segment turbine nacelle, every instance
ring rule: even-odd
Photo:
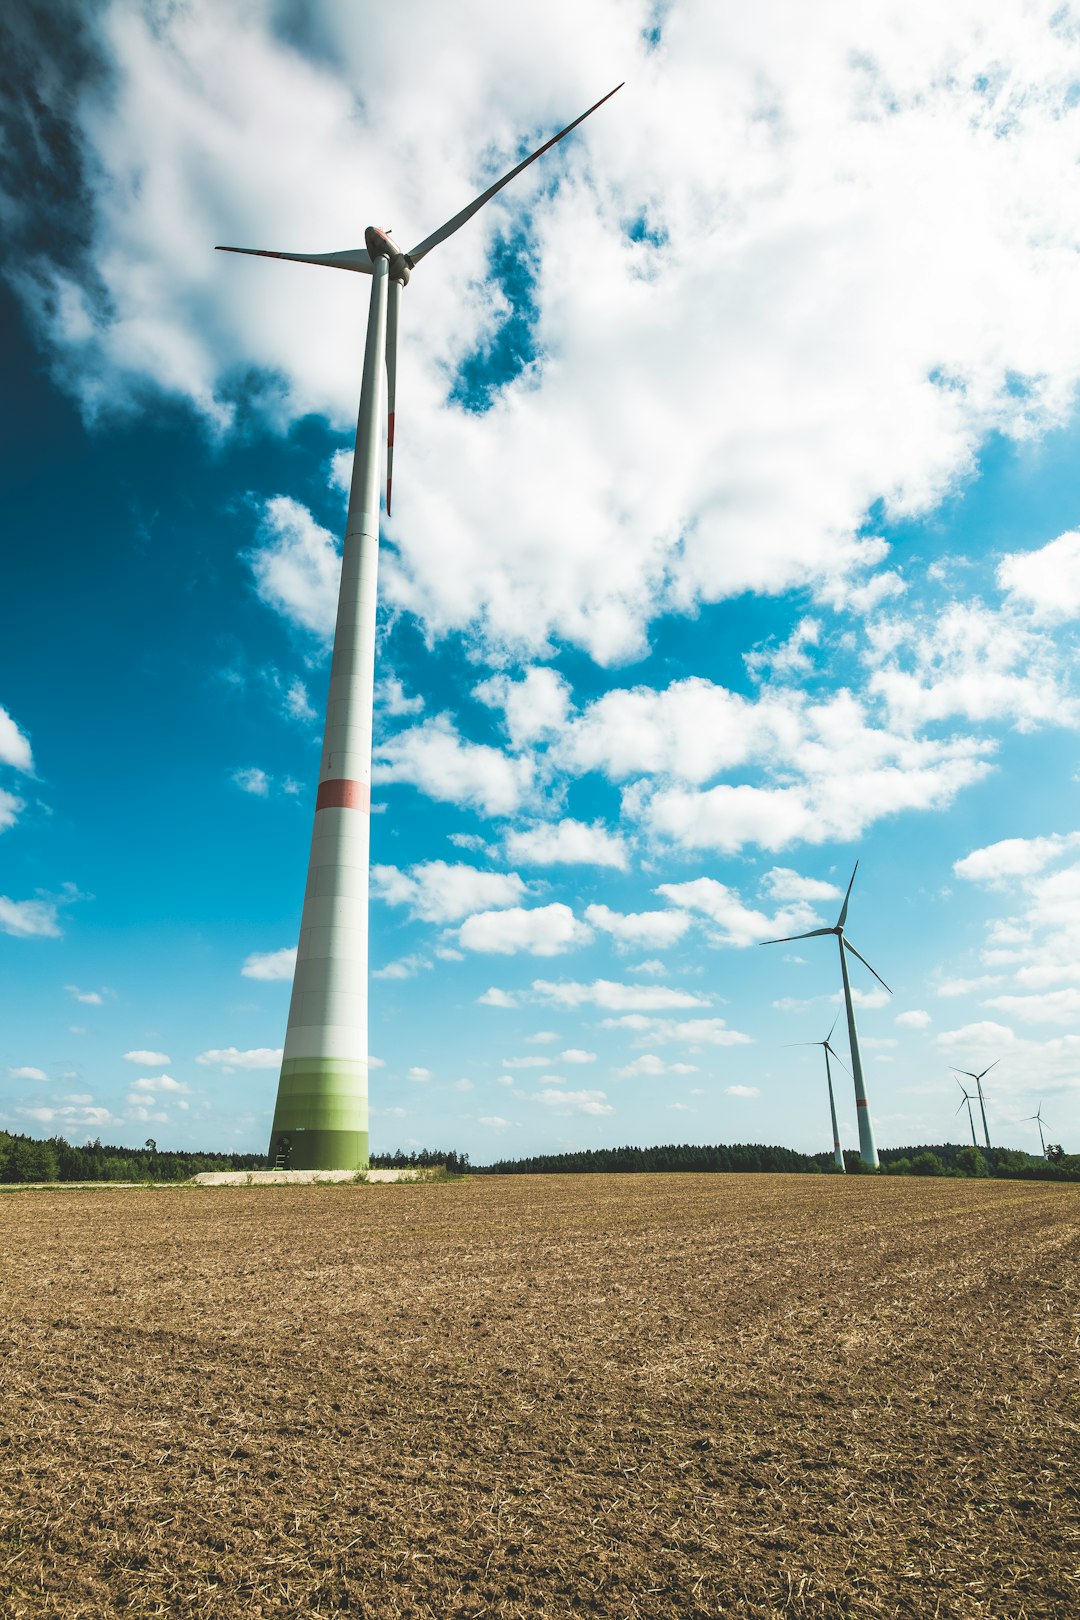
[[[388,258],[391,278],[404,286],[408,283],[414,264],[412,257],[404,252],[393,240],[388,229],[376,226],[368,226],[365,231],[365,242],[372,264],[380,257]]]

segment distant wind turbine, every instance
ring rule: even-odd
[[[976,1133],[971,1105],[971,1094],[962,1086],[962,1082],[958,1080],[957,1082],[962,1092],[962,1101],[955,1113],[959,1114],[966,1104],[972,1137],[973,1145],[978,1148]]]
[[[316,255],[228,247],[220,250],[368,274],[372,277],[353,470],[345,535],[328,702],[311,849],[292,996],[269,1152],[270,1161],[295,1169],[360,1169],[368,1164],[368,925],[371,756],[380,501],[379,464],[383,362],[386,368],[388,409],[386,507],[391,508],[396,398],[396,366],[400,297],[414,267],[433,249],[448,239],[499,191],[612,96],[615,89],[545,143],[407,253],[402,251],[385,228],[367,227],[364,247]]]
[[[979,1073],[954,1069],[954,1074],[961,1075],[975,1080],[980,1108],[986,1149],[988,1153],[992,1152],[987,1125],[985,1106],[985,1099],[982,1087],[982,1079],[1001,1060],[996,1060]]]
[[[1041,1148],[1044,1159],[1046,1155],[1046,1146],[1043,1128],[1043,1122],[1041,1114],[1041,1100],[1039,1106],[1036,1116],[1026,1116],[1024,1122],[1035,1121],[1038,1126]]]
[[[844,930],[852,888],[858,868],[857,860],[837,922],[833,927],[815,929],[799,935],[760,942],[764,944],[792,942],[808,938],[835,935],[838,942],[855,1093],[860,1143],[860,1157],[865,1164],[877,1169],[879,1163],[860,1055],[856,1023],[846,957],[846,953],[853,955],[865,966],[891,995],[891,989],[844,935]]]
[[[823,1041],[794,1043],[794,1045],[819,1046],[824,1050],[834,1149],[834,1160],[840,1171],[846,1173],[846,1166],[840,1142],[829,1058],[831,1054],[842,1067],[846,1067],[831,1045],[831,1038],[839,1017],[839,1011],[827,1036]]]

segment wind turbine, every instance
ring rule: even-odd
[[[984,1077],[1001,1060],[996,1060],[979,1074],[972,1071],[962,1071],[954,1069],[954,1074],[961,1075],[975,1080],[980,1108],[986,1149],[988,1153],[992,1152],[987,1125],[985,1109],[985,1100],[981,1082]]]
[[[815,929],[799,935],[760,942],[764,944],[792,942],[808,938],[835,935],[838,942],[856,1102],[860,1144],[860,1157],[864,1163],[875,1169],[879,1165],[872,1120],[867,1099],[846,957],[848,952],[862,962],[890,995],[892,990],[844,935],[844,930],[852,888],[858,868],[857,860],[836,925],[831,927]]]
[[[973,1146],[978,1148],[977,1140],[973,1116],[971,1106],[971,1096],[962,1085],[962,1082],[958,1080],[958,1084],[962,1092],[962,1101],[955,1113],[959,1114],[966,1104],[968,1113],[970,1127],[972,1136]]]
[[[383,362],[386,368],[388,409],[386,507],[390,513],[396,401],[396,366],[400,297],[413,269],[433,249],[449,238],[498,192],[613,95],[614,89],[406,253],[383,227],[368,226],[363,247],[318,255],[225,247],[221,250],[363,273],[372,277],[356,438],[316,808],[295,975],[269,1151],[270,1160],[295,1169],[363,1169],[368,1163],[368,1044],[367,1017],[370,796],[379,524],[379,460]]]
[[[834,1148],[834,1160],[840,1171],[846,1174],[846,1166],[840,1142],[829,1058],[830,1054],[844,1067],[840,1058],[831,1045],[831,1038],[839,1017],[839,1011],[828,1034],[824,1041],[793,1043],[799,1045],[821,1046],[824,1050]]]
[[[1024,1122],[1033,1121],[1037,1123],[1039,1131],[1041,1148],[1044,1159],[1046,1155],[1046,1147],[1041,1114],[1041,1100],[1036,1116],[1026,1116]]]

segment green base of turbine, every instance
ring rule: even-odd
[[[269,1149],[270,1168],[283,1159],[285,1168],[296,1170],[362,1170],[368,1168],[367,1064],[353,1061],[321,1058],[297,1059],[283,1061]]]

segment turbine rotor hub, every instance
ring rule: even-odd
[[[365,241],[369,255],[373,262],[382,256],[388,259],[391,278],[397,281],[403,286],[407,285],[414,262],[410,257],[401,250],[385,228],[370,225],[365,231]]]

